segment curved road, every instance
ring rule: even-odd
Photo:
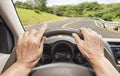
[[[62,21],[52,22],[50,22],[46,23],[48,24],[48,28],[54,29],[59,27],[63,28],[68,27],[77,29],[82,27],[91,28],[92,29],[103,36],[103,38],[120,38],[120,34],[118,33],[113,32],[108,30],[106,30],[100,27],[96,24],[94,20],[90,19],[86,19],[74,18],[70,18]],[[38,30],[43,24],[35,24],[37,25],[32,25],[25,27],[27,31],[28,30],[32,28],[34,28]]]

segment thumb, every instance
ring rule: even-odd
[[[43,52],[44,44],[46,37],[43,37],[40,44],[39,49],[40,57],[41,57]]]
[[[80,37],[75,33],[72,34],[72,35],[75,40],[76,44],[82,46],[84,41],[80,39]]]
[[[80,38],[76,33],[73,33],[72,35],[75,40],[75,41],[80,52],[83,54],[85,53],[83,46],[84,45],[83,42],[85,42],[81,39]]]

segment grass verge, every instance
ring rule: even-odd
[[[43,12],[40,12],[39,14],[35,12],[33,11],[35,10],[31,10],[25,9],[17,8],[17,11],[21,21],[23,25],[32,24],[40,23],[45,22],[56,21],[65,19],[62,17],[61,17],[51,14]]]

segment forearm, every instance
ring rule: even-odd
[[[115,69],[111,63],[105,58],[101,59],[99,61],[99,59],[92,64],[93,67],[95,71],[97,76],[120,76],[119,72]]]
[[[31,70],[31,68],[27,68],[22,64],[17,62],[15,63],[2,74],[0,76],[28,76],[28,75]]]

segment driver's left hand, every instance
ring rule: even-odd
[[[39,60],[42,54],[43,49],[43,45],[45,38],[44,36],[43,38],[43,35],[47,27],[46,23],[44,26],[43,25],[39,31],[34,30],[34,29],[28,32],[24,33],[25,34],[21,36],[18,41],[16,51],[17,57],[17,61],[15,61],[23,64],[27,67],[29,68],[33,68]]]

